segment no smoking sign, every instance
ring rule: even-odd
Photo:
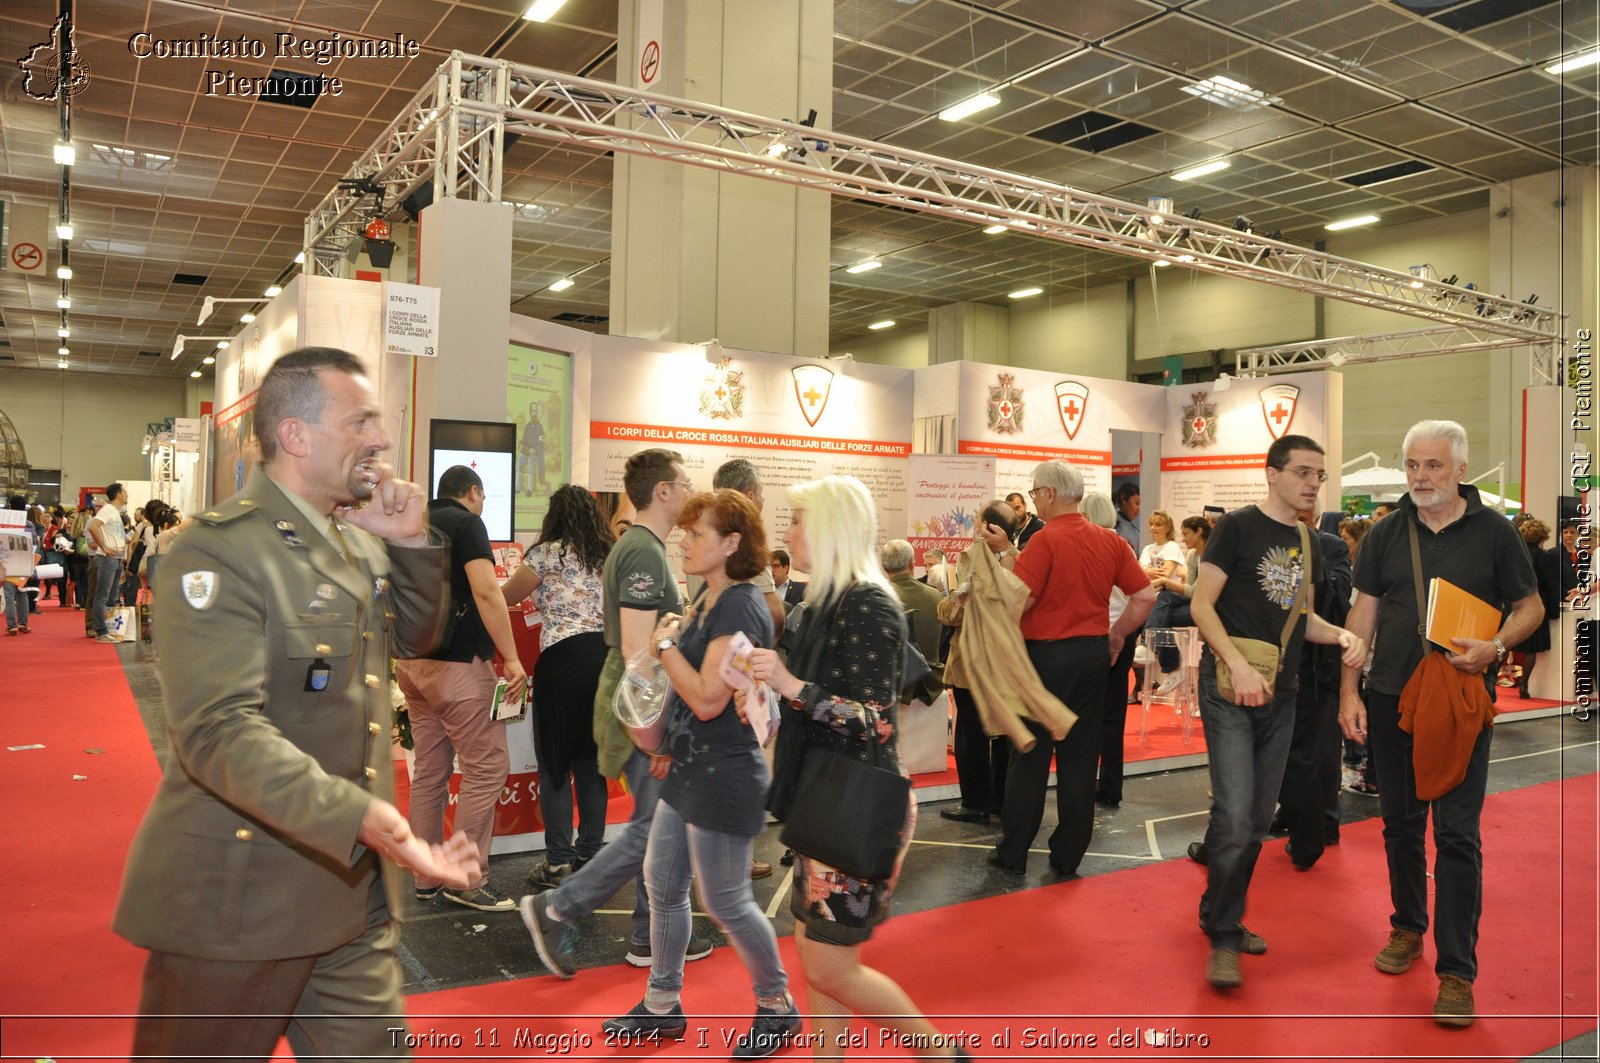
[[[652,40],[646,44],[641,53],[640,68],[639,72],[642,85],[648,86],[653,82],[659,72],[661,56],[660,42]]]
[[[43,269],[44,255],[39,246],[30,242],[18,242],[11,249],[10,256],[12,263],[18,270],[26,272],[37,272]]]

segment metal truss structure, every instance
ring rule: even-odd
[[[1222,225],[1152,211],[1149,207],[1077,191],[1066,186],[724,108],[507,62],[455,53],[306,220],[307,265],[329,274],[363,226],[361,201],[378,187],[394,205],[432,176],[435,200],[452,197],[499,201],[504,133],[517,133],[596,152],[619,152],[718,170],[966,221],[976,226],[1002,225],[1020,233],[1389,310],[1521,343],[1549,343],[1559,339],[1560,315],[1550,310],[1331,255]]]
[[[1282,345],[1239,349],[1235,355],[1235,376],[1254,377],[1454,353],[1501,349],[1526,345],[1531,347],[1532,382],[1538,386],[1558,383],[1559,339],[1530,344],[1526,338],[1494,333],[1481,327],[1443,326],[1415,330],[1317,340]]]
[[[144,449],[150,461],[150,497],[170,504],[173,500],[176,476],[175,465],[175,448],[173,444],[174,418],[169,417],[163,421],[148,423]]]

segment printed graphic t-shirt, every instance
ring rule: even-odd
[[[1304,569],[1298,526],[1281,524],[1253,505],[1225,514],[1213,531],[1202,560],[1223,570],[1228,579],[1216,603],[1216,610],[1225,630],[1231,637],[1255,639],[1278,646],[1288,613],[1297,595]],[[1303,610],[1291,633],[1281,676],[1296,675],[1307,621]],[[1310,533],[1313,573],[1321,571],[1322,564],[1317,535]]]
[[[623,533],[607,557],[603,576],[604,598],[604,639],[609,648],[621,650],[620,612],[621,608],[653,610],[657,615],[668,612],[681,613],[682,606],[677,584],[671,571],[664,543],[648,527],[635,523]]]

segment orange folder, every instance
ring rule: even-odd
[[[1429,583],[1427,610],[1427,637],[1429,641],[1453,652],[1460,649],[1450,640],[1455,639],[1490,640],[1499,629],[1503,615],[1498,608],[1441,578],[1433,578]]]

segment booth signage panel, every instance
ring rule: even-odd
[[[915,551],[915,564],[923,565],[926,550],[940,549],[950,558],[968,548],[972,542],[977,520],[987,502],[995,497],[995,459],[991,457],[918,454],[910,457],[907,477],[908,539]]]
[[[437,357],[438,351],[440,293],[437,287],[387,282],[383,285],[384,297],[384,314],[383,325],[385,354],[419,357]]]
[[[174,451],[198,453],[200,445],[201,423],[200,418],[175,418],[173,423],[172,440]]]

